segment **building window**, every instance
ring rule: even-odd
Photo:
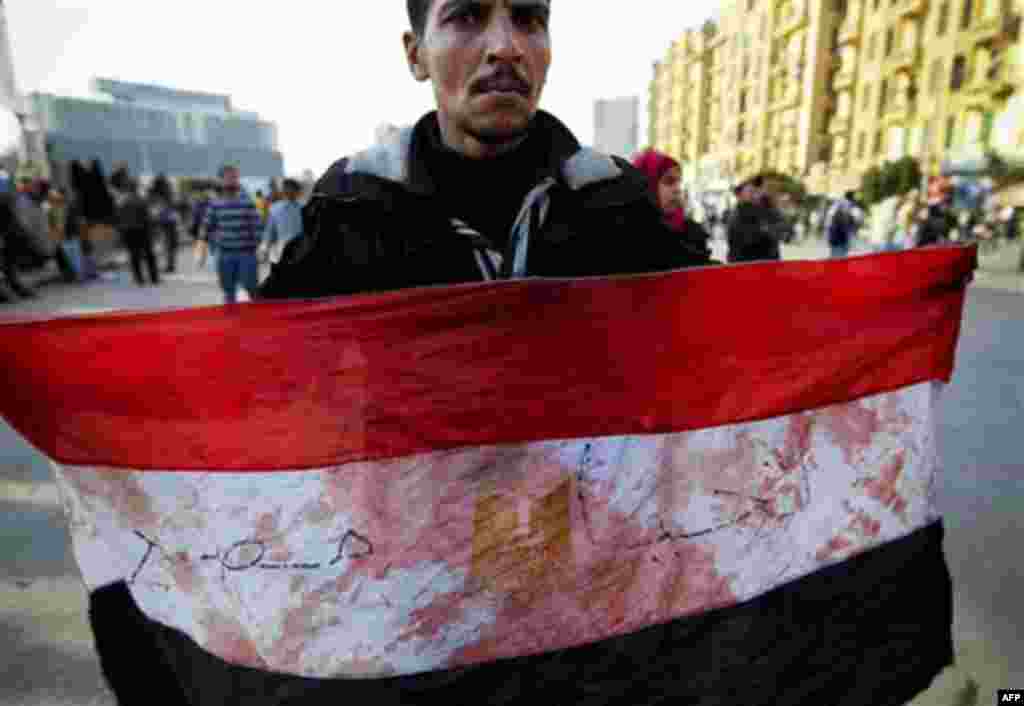
[[[944,35],[947,29],[950,11],[950,4],[948,0],[944,0],[940,6],[938,12],[937,29],[936,34],[940,36]]]
[[[865,110],[869,109],[871,98],[871,84],[866,84],[864,88],[864,92],[862,102],[862,109]]]
[[[879,113],[881,114],[885,112],[887,106],[889,87],[888,79],[884,79],[881,84],[879,100]]]
[[[946,131],[944,143],[946,149],[950,149],[953,145],[955,136],[956,122],[955,116],[948,116],[946,123]]]
[[[738,123],[737,134],[737,144],[744,144],[746,135],[745,130],[745,125],[742,121]]]
[[[966,58],[962,55],[957,55],[954,59],[952,67],[950,88],[952,92],[957,92],[961,89],[966,77]]]
[[[877,38],[877,33],[872,33],[869,39],[868,46],[867,55],[867,59],[872,61],[876,58]]]
[[[747,99],[748,93],[746,89],[740,91],[739,109],[741,113],[745,113],[747,109]]]
[[[974,10],[974,5],[973,0],[964,0],[963,13],[961,19],[961,29],[968,29],[970,26],[973,18]]]
[[[892,53],[894,47],[895,41],[895,32],[894,28],[889,28],[886,33],[885,44],[885,52],[884,56],[889,57]]]
[[[876,131],[874,138],[874,143],[872,152],[877,156],[881,156],[884,148],[884,132],[880,129]]]
[[[929,86],[929,93],[933,95],[937,94],[941,89],[944,72],[943,63],[941,59],[935,59],[932,65]]]

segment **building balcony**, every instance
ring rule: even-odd
[[[896,72],[903,71],[912,72],[916,69],[919,55],[918,47],[902,47],[895,50],[892,56],[887,59],[885,64],[887,72]]]
[[[903,17],[924,16],[928,10],[928,0],[898,0],[891,10],[893,16],[898,18]]]
[[[856,77],[856,71],[854,67],[840,67],[833,77],[832,82],[832,90],[837,91],[851,86],[855,83]]]
[[[1021,21],[1020,15],[1012,14],[1000,14],[995,16],[984,17],[977,21],[968,36],[970,41],[977,44],[1002,46],[1006,46],[1016,42],[1020,35]]]
[[[848,15],[841,23],[837,37],[839,46],[855,43],[859,41],[861,34],[861,24],[859,14],[855,15]]]
[[[852,116],[849,114],[842,115],[836,114],[831,119],[828,124],[828,132],[833,135],[838,134],[843,134],[849,132],[852,124]]]
[[[775,36],[777,39],[785,37],[805,27],[809,24],[809,16],[806,5],[802,2],[800,2],[793,13],[780,21],[775,30]]]
[[[1008,67],[1004,64],[998,67],[992,67],[988,70],[983,72],[976,72],[972,80],[964,86],[964,93],[973,98],[983,97],[992,98],[1002,98],[1012,94],[1017,88],[1008,73]]]
[[[886,124],[901,123],[907,121],[913,114],[914,104],[910,97],[896,94],[889,102],[885,109],[883,116],[883,122]]]

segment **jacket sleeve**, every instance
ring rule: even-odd
[[[261,287],[260,294],[261,299],[309,299],[377,291],[384,280],[375,256],[378,244],[374,233],[364,225],[365,219],[358,204],[333,203],[321,198],[312,200],[303,210],[303,235],[290,241],[277,264]]]

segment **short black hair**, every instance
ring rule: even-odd
[[[302,188],[301,184],[297,180],[290,178],[288,178],[283,181],[283,191],[301,192]]]
[[[425,31],[429,13],[433,0],[407,0],[407,9],[411,28],[418,37],[422,37]]]
[[[407,9],[411,28],[418,37],[424,34],[432,0],[407,0]]]

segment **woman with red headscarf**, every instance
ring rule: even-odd
[[[680,187],[681,177],[681,168],[678,162],[670,156],[649,148],[634,159],[634,166],[644,173],[647,177],[651,194],[664,215],[665,222],[683,238],[704,252],[710,254],[708,246],[709,234],[701,225],[687,217]]]

